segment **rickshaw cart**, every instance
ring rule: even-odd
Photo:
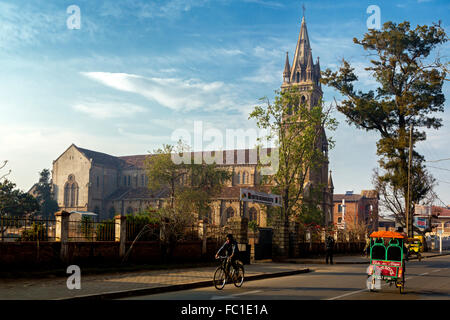
[[[370,237],[371,239],[370,248],[370,265],[368,271],[368,277],[372,277],[372,283],[375,283],[376,279],[383,280],[392,285],[394,282],[400,293],[404,293],[405,279],[405,261],[407,253],[405,249],[405,242],[408,240],[406,234],[397,232],[387,231],[379,231],[371,233]]]
[[[410,256],[412,255],[416,255],[419,261],[421,261],[422,257],[421,253],[424,251],[424,246],[420,238],[420,236],[414,236],[414,238],[408,238],[408,244],[409,244],[408,248],[408,252]]]

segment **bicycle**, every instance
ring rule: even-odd
[[[244,281],[244,266],[240,261],[236,261],[237,267],[236,270],[233,266],[229,266],[231,271],[229,275],[227,271],[227,267],[228,257],[224,256],[219,256],[218,259],[221,260],[221,264],[219,265],[215,271],[213,281],[214,285],[217,290],[222,290],[227,282],[227,281],[232,281],[236,287],[241,287]]]

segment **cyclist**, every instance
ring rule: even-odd
[[[231,264],[233,266],[236,271],[237,271],[238,267],[236,263],[236,261],[238,258],[239,252],[238,245],[232,234],[228,234],[226,237],[226,241],[216,254],[216,259],[218,258],[221,251],[224,250],[226,255],[228,259],[227,260],[226,269],[228,275],[229,273]]]

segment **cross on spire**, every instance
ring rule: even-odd
[[[305,13],[306,9],[304,4],[302,4],[303,14],[303,18],[305,15]]]

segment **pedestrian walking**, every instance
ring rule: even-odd
[[[333,237],[329,235],[326,240],[326,265],[330,259],[330,264],[333,264],[333,254],[335,241]]]

